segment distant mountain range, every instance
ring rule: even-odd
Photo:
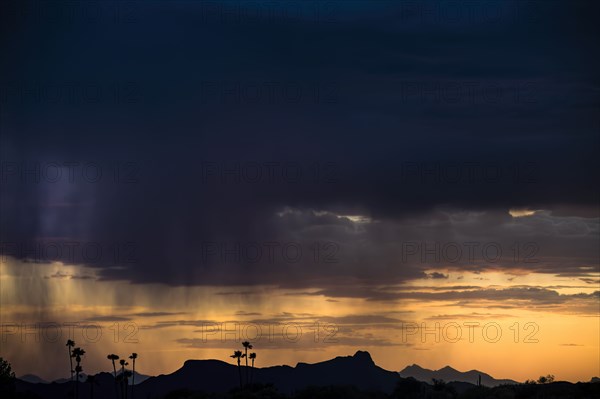
[[[352,356],[345,356],[314,364],[298,363],[295,367],[285,366],[277,366],[253,369],[242,366],[241,371],[244,379],[247,371],[253,382],[261,384],[273,384],[281,393],[289,394],[310,386],[353,386],[362,390],[374,390],[391,393],[400,379],[398,373],[385,370],[376,365],[368,352],[358,351]],[[170,374],[151,377],[136,385],[136,397],[145,398],[159,398],[175,390],[182,389],[209,392],[227,392],[239,386],[239,367],[219,360],[187,360],[180,369]],[[73,390],[73,382],[44,384],[30,382],[34,380],[28,376],[28,380],[17,380],[17,391],[29,391],[43,398],[67,397],[69,391]],[[114,396],[114,378],[111,373],[104,372],[96,375],[95,396],[99,398]],[[82,382],[83,389],[89,390],[88,384]]]
[[[314,364],[298,363],[295,367],[285,366],[277,366],[262,368],[248,369],[248,374],[253,373],[252,378],[253,382],[265,384],[272,383],[282,393],[289,394],[309,386],[351,385],[364,390],[377,390],[389,393],[393,391],[399,378],[397,373],[385,370],[376,366],[368,352],[358,351],[352,356],[339,357],[326,361]],[[210,392],[225,392],[239,385],[238,367],[218,360],[187,360],[182,368],[171,374],[152,377],[139,386],[143,392],[142,396],[165,394],[177,388],[184,387],[193,390],[200,390]],[[246,368],[242,366],[242,374],[245,378]]]
[[[283,395],[292,395],[309,387],[354,387],[362,391],[377,391],[389,394],[399,387],[403,389],[412,389],[426,396],[436,388],[432,386],[432,378],[444,380],[447,386],[459,394],[476,388],[475,384],[480,374],[484,386],[491,387],[501,384],[517,384],[511,380],[497,380],[485,373],[475,370],[462,373],[448,366],[438,370],[428,370],[416,365],[409,366],[399,372],[388,371],[376,365],[368,352],[360,351],[351,356],[342,356],[322,362],[311,364],[299,363],[294,367],[284,365],[261,368],[240,367],[218,360],[187,360],[181,368],[170,374],[149,377],[136,373],[135,397],[147,399],[161,398],[174,391],[198,391],[218,393],[225,393],[240,386],[240,374],[245,381],[247,371],[250,380],[257,384],[271,384]],[[75,383],[70,381],[46,383],[43,379],[33,375],[25,375],[17,379],[16,387],[18,392],[28,392],[41,398],[67,398],[74,391]],[[110,398],[115,396],[115,380],[111,372],[103,372],[95,375],[94,398]],[[579,389],[587,389],[580,384],[560,383],[535,386],[531,389],[540,389],[544,392],[562,387],[575,395]],[[79,390],[87,394],[81,398],[91,397],[91,385],[82,381]],[[531,388],[527,384],[520,387]]]
[[[488,387],[493,387],[504,384],[517,384],[518,382],[508,379],[496,379],[486,373],[476,370],[472,370],[465,372],[461,372],[449,366],[447,366],[438,370],[432,370],[423,368],[418,365],[415,364],[408,366],[399,372],[400,376],[405,378],[410,377],[414,378],[419,381],[431,383],[433,379],[442,380],[448,382],[456,381],[459,382],[465,382],[473,384],[477,384],[479,376],[481,376],[481,384]]]
[[[32,374],[24,374],[26,375],[19,376],[18,379],[30,383],[35,383],[33,384],[39,383],[43,383],[47,384],[49,382],[36,375]]]
[[[38,376],[33,374],[27,374],[22,376],[18,377],[18,379],[29,383],[42,383],[47,384],[51,382],[45,380]],[[135,372],[135,380],[129,379],[130,386],[134,381],[136,386],[141,383],[150,377],[150,376],[142,374]],[[59,378],[52,381],[54,383],[60,384],[70,382],[70,377],[65,378]],[[85,382],[88,375],[84,373],[80,373],[80,382]],[[117,375],[121,374],[121,370],[117,370]],[[112,372],[105,372],[107,373],[112,375]],[[103,372],[98,374],[104,374]]]

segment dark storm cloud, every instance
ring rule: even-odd
[[[270,324],[301,323],[308,325],[314,324],[315,322],[340,326],[344,326],[350,328],[361,328],[374,326],[381,327],[402,323],[402,320],[382,315],[367,315],[361,314],[335,317],[331,316],[315,314],[297,314],[288,313],[266,318],[262,318],[249,321],[249,323],[259,324],[257,325]]]
[[[586,278],[581,278],[579,279],[589,284],[593,284],[600,285],[600,279]]]
[[[482,313],[473,312],[468,314],[447,314],[432,316],[425,319],[430,320],[442,321],[446,320],[469,319],[491,319],[510,318],[516,316],[508,314],[504,314]]]
[[[92,322],[112,322],[127,321],[131,320],[131,319],[127,317],[115,316],[111,316],[96,316],[85,319],[85,321]]]
[[[2,139],[2,252],[17,257],[62,260],[94,267],[100,279],[176,285],[276,285],[292,288],[350,286],[371,286],[445,274],[435,268],[475,271],[500,268],[580,275],[597,263],[597,212],[598,148],[597,3],[508,2],[498,6],[465,3],[456,11],[431,1],[415,5],[393,2],[334,2],[332,8],[321,9],[317,20],[304,10],[252,19],[241,11],[207,9],[206,3],[136,2],[114,14],[104,10],[88,21],[77,17],[82,9],[49,12],[39,3],[31,3],[33,12],[23,12],[19,3],[6,2],[2,26]],[[497,242],[507,253],[516,236],[520,244],[537,243],[540,262],[484,261],[479,253],[475,261],[437,262],[414,254],[404,263],[405,242]],[[511,206],[552,210],[516,222],[505,213]],[[342,215],[370,217],[366,224]]]
[[[365,336],[349,335],[340,335],[324,343],[322,347],[329,346],[373,347],[401,346],[408,347],[415,345],[410,343],[405,343],[395,342],[385,337],[379,337],[366,334]],[[277,339],[267,339],[267,337],[260,337],[257,342],[261,349],[293,349],[305,351],[318,350],[320,349],[314,344],[314,338],[310,339],[303,337],[297,340],[283,338]],[[207,340],[199,338],[179,338],[176,342],[190,348],[230,348],[232,343],[225,340],[213,339]]]
[[[428,273],[427,276],[428,278],[437,279],[448,279],[448,275],[441,273],[438,272]]]
[[[402,320],[380,315],[368,315],[360,314],[336,317],[314,314],[284,312],[282,313],[246,322],[234,321],[223,323],[210,323],[191,321],[179,321],[176,325],[194,325],[202,328],[192,331],[200,338],[181,338],[176,341],[190,347],[227,347],[228,343],[226,337],[222,334],[227,331],[249,331],[256,332],[257,338],[252,341],[264,349],[287,347],[303,347],[309,343],[305,338],[318,330],[322,336],[320,342],[331,345],[393,346],[400,345],[389,340],[402,325]],[[387,330],[384,336],[377,336],[370,332],[374,328]],[[316,342],[313,337],[312,344]]]
[[[64,273],[60,271],[58,271],[53,274],[48,276],[44,276],[44,278],[49,279],[66,279],[91,280],[96,279],[92,276],[86,275],[81,275]]]
[[[215,325],[219,323],[215,320],[206,320],[174,320],[158,322],[152,325],[147,325],[142,328],[149,329],[154,329],[167,328],[181,326],[185,326],[202,327]]]
[[[186,314],[182,312],[140,312],[142,313],[137,313],[131,314],[131,316],[140,317],[159,317],[177,315]]]
[[[280,314],[276,314],[247,321],[243,320],[231,320],[224,322],[218,322],[214,320],[175,320],[159,322],[152,325],[143,326],[147,329],[154,329],[176,327],[199,327],[192,331],[205,338],[209,336],[219,337],[222,332],[241,329],[245,331],[249,329],[260,331],[264,334],[271,334],[275,331],[290,328],[307,331],[314,330],[316,326],[320,326],[324,333],[344,339],[344,345],[348,344],[348,339],[363,337],[368,339],[371,334],[369,333],[373,328],[389,330],[397,330],[405,321],[383,315],[361,314],[342,316],[329,316],[320,314],[290,313],[285,312]],[[372,345],[384,344],[379,341],[372,341]],[[180,341],[183,343],[188,341]]]
[[[260,316],[263,314],[256,312],[250,312],[242,311],[238,311],[234,314],[237,316]]]
[[[590,294],[581,293],[577,294],[560,294],[554,290],[536,287],[524,286],[522,287],[497,289],[491,288],[485,288],[474,290],[449,290],[442,292],[427,292],[418,290],[393,292],[376,289],[361,289],[344,287],[340,289],[336,287],[315,292],[314,295],[322,295],[337,298],[348,298],[358,297],[373,301],[389,301],[412,300],[437,301],[459,301],[468,302],[484,301],[508,303],[506,306],[517,308],[527,306],[535,307],[539,305],[556,305],[565,303],[569,301],[588,300],[593,303],[600,297],[600,290]]]

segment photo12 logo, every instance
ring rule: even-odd
[[[136,1],[63,1],[57,2],[37,1],[4,0],[5,15],[0,15],[0,23],[7,19],[20,22],[28,20],[46,26],[58,25],[103,24],[113,25],[137,23],[140,17],[140,3]]]
[[[207,25],[216,24],[253,24],[306,22],[311,25],[322,24],[326,25],[336,23],[340,4],[336,1],[238,1],[234,0],[224,1],[197,1],[194,6],[199,7],[200,22]]]
[[[110,182],[117,184],[137,184],[140,179],[140,165],[136,162],[124,161],[107,164],[91,161],[50,161],[44,162],[40,161],[34,162],[0,161],[0,181],[4,184],[18,183],[37,184],[48,183],[52,184],[65,183],[69,184]]]
[[[29,241],[25,242],[9,241],[4,241],[0,242],[0,261],[5,262],[11,257],[18,259],[23,259],[37,263],[40,262],[62,262],[68,264],[75,264],[82,263],[91,264],[120,265],[138,263],[137,252],[137,243],[132,241],[114,242],[80,241],[55,241],[43,240],[41,241]]]
[[[291,104],[337,104],[339,100],[340,85],[336,82],[309,82],[275,81],[201,81],[199,91],[202,104],[226,104],[233,105],[237,104],[258,105]]]
[[[143,99],[141,83],[131,81],[121,82],[70,81],[64,82],[18,81],[11,81],[0,86],[0,103],[7,106],[14,105],[85,105],[92,106],[102,104],[108,104],[124,106],[128,104],[136,104],[141,103]]]
[[[259,323],[237,322],[225,322],[223,323],[202,323],[199,330],[201,342],[206,343],[215,340],[222,343],[229,342],[237,342],[248,340],[255,342],[262,342],[275,343],[278,341],[284,343],[298,343],[303,337],[312,338],[313,343],[338,343],[337,335],[340,328],[335,324],[314,322],[310,324],[289,322],[283,323]]]
[[[502,261],[509,261],[513,263],[537,263],[541,261],[536,257],[540,248],[537,242],[513,242],[507,247],[498,242],[486,242],[470,241],[466,242],[412,241],[401,242],[401,259],[402,263],[414,262],[423,263],[448,263],[453,264],[458,263],[475,264],[479,262],[492,263],[496,263]]]
[[[450,162],[425,162],[407,161],[400,164],[399,177],[400,183],[410,183],[438,185],[442,184],[451,185],[466,185],[464,186],[483,184],[508,184],[515,185],[537,183],[540,179],[539,173],[540,169],[538,164],[534,162],[517,162],[506,164],[491,162],[470,161]]]
[[[338,243],[329,241],[322,242],[316,241],[309,244],[291,241],[282,241],[246,242],[236,241],[232,242],[224,241],[202,241],[200,247],[202,264],[225,264],[229,263],[240,264],[273,264],[278,263],[291,264],[298,263],[304,260],[313,263],[338,263],[340,246]]]
[[[139,343],[139,339],[138,335],[139,329],[138,325],[134,322],[129,322],[121,323],[115,322],[104,327],[98,323],[82,322],[72,322],[60,323],[56,322],[16,323],[6,322],[1,324],[0,337],[1,344],[16,343],[52,343],[61,342],[66,339],[74,339],[89,344],[94,344],[99,342],[104,337],[111,339],[113,343]]]
[[[200,165],[200,183],[205,184],[290,184],[313,183],[336,183],[339,179],[339,166],[333,162],[317,162],[306,164],[288,161],[249,161],[239,161],[225,162],[203,161]]]
[[[440,322],[431,323],[421,322],[423,323],[410,322],[401,324],[401,339],[403,344],[419,340],[422,343],[438,343],[442,342],[451,343],[457,343],[462,340],[468,340],[469,343],[474,343],[479,340],[488,343],[496,343],[500,341],[503,336],[510,334],[514,343],[539,343],[537,336],[540,329],[539,325],[534,322],[527,322],[522,325],[518,322],[514,322],[510,326],[503,328],[499,323],[492,321],[484,323],[473,321],[467,321],[460,324],[456,322],[438,323]],[[480,329],[480,334],[476,333],[476,329]]]

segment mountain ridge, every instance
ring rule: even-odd
[[[413,377],[403,377],[408,372],[413,372],[447,374],[435,376],[446,381],[443,385],[459,394],[479,389],[472,382],[459,380],[466,375],[469,379],[477,379],[481,373],[483,385],[488,377],[499,384],[509,380],[496,380],[487,374],[474,370],[462,373],[448,365],[438,370],[428,370],[416,364],[406,367],[400,372],[386,370],[375,364],[370,354],[364,351],[357,351],[354,355],[340,356],[317,363],[307,363],[299,362],[295,366],[281,365],[258,368],[239,366],[218,359],[198,360],[192,359],[186,360],[180,368],[171,373],[151,377],[135,386],[135,397],[150,399],[163,398],[177,390],[181,393],[200,392],[232,395],[224,397],[235,397],[239,394],[240,378],[245,381],[246,371],[253,386],[275,389],[284,397],[294,398],[296,393],[309,396],[321,389],[325,392],[379,392],[383,395],[390,395],[397,389],[419,393],[420,397],[427,397],[438,389],[431,381],[420,381]],[[537,392],[543,395],[551,395],[557,392],[568,392],[575,396],[592,392],[600,392],[600,384],[592,384],[599,379],[595,376],[589,384],[581,383],[555,382],[551,384],[520,384],[509,386],[513,392]],[[30,393],[39,398],[63,398],[72,396],[76,383],[69,381],[62,383],[35,383],[16,379],[16,391]],[[115,384],[112,372],[102,372],[95,375],[94,395],[98,398],[114,397]],[[92,385],[81,382],[79,389],[84,389],[88,392]],[[35,376],[23,376],[37,380]],[[447,376],[460,378],[442,378]]]
[[[459,371],[448,365],[436,370],[424,368],[416,364],[412,364],[398,372],[401,377],[405,378],[412,377],[419,381],[430,382],[434,379],[441,380],[448,382],[454,381],[474,384],[478,383],[479,376],[481,376],[481,384],[485,386],[492,387],[504,384],[518,384],[518,382],[510,379],[497,379],[486,373],[475,369],[463,372]]]
[[[245,381],[246,371],[254,384],[272,384],[280,393],[291,394],[311,386],[354,386],[359,389],[374,390],[391,393],[401,378],[396,372],[386,370],[376,365],[368,352],[358,350],[354,355],[342,356],[316,363],[308,363],[298,362],[296,366],[280,365],[261,368],[254,368],[234,365],[224,361],[215,359],[201,360],[192,359],[186,360],[180,368],[171,373],[150,377],[136,386],[136,395],[145,398],[157,398],[162,397],[173,391],[182,389],[208,392],[225,393],[240,386],[240,373]],[[69,391],[73,389],[75,383],[68,381],[64,383],[36,384],[18,380],[17,384],[18,390],[33,392],[44,398],[67,397]],[[97,397],[111,397],[114,393],[114,380],[111,373],[104,372],[97,374],[99,383],[95,388]]]

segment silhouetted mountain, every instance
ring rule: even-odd
[[[71,382],[68,378],[66,382],[58,382],[59,380],[54,381],[51,383],[32,383],[17,378],[16,387],[18,392],[32,394],[44,399],[63,398],[67,398],[72,397],[71,393],[74,392],[75,382]],[[96,375],[96,383],[94,387],[95,397],[100,398],[108,398],[114,396],[114,378],[111,373],[102,372]],[[80,379],[79,385],[80,387],[80,392],[85,392],[85,397],[89,397],[88,393],[90,389],[89,384],[85,382],[85,379]]]
[[[592,383],[600,383],[600,378],[598,377],[592,377],[590,381]]]
[[[152,376],[141,374],[136,371],[135,374],[135,381],[130,377],[128,382],[131,386],[134,381],[136,386],[151,377]],[[121,371],[119,370],[117,370],[117,374],[118,376],[121,375]]]
[[[32,374],[26,374],[16,378],[30,383],[47,383],[49,382],[36,375]]]
[[[472,384],[477,384],[479,375],[481,375],[481,383],[485,386],[492,387],[504,384],[517,384],[516,381],[508,379],[496,379],[486,373],[477,370],[473,370],[465,372],[461,372],[449,366],[436,370],[425,369],[415,364],[408,366],[399,372],[401,377],[412,377],[417,380],[430,383],[434,379],[443,380],[447,382],[455,381],[462,382],[466,382]]]
[[[135,385],[137,385],[149,378],[151,376],[141,374],[136,371],[135,374]],[[69,382],[71,380],[69,376],[65,378],[56,379],[51,382],[54,382],[60,384]],[[80,382],[85,382],[88,374],[82,373],[80,375]],[[21,380],[29,382],[36,382],[36,381],[22,378],[24,377],[19,377]],[[36,378],[40,378],[40,382],[44,383],[48,383],[47,381],[41,380],[41,378],[34,375],[29,375]],[[108,373],[112,375],[114,373],[110,371],[106,372],[98,373],[100,374]],[[121,370],[117,370],[117,375],[121,375]],[[132,384],[132,380],[130,377],[129,382],[130,386]]]
[[[285,366],[278,366],[249,370],[253,377],[253,382],[263,384],[272,383],[280,392],[288,394],[309,386],[351,385],[363,390],[376,390],[389,393],[393,390],[399,378],[396,373],[382,369],[375,364],[368,352],[359,351],[353,356],[339,357],[315,364],[299,363],[295,367]],[[182,368],[171,374],[150,378],[139,386],[140,392],[151,397],[167,393],[173,390],[184,388],[195,390],[214,392],[225,392],[239,385],[237,366],[216,360],[187,360]],[[245,376],[245,366],[243,371]]]
[[[353,356],[337,357],[333,359],[315,364],[299,363],[294,367],[286,366],[276,366],[249,370],[255,384],[272,384],[282,393],[289,394],[310,386],[353,386],[362,390],[371,390],[391,393],[400,379],[397,373],[385,370],[376,365],[368,352],[359,351]],[[176,390],[184,390],[211,392],[226,392],[239,386],[238,366],[217,360],[187,360],[180,369],[170,374],[150,377],[140,384],[136,384],[136,396],[142,398],[158,398]],[[73,389],[74,383],[33,384],[20,380],[17,385],[20,391],[30,391],[44,398],[66,397],[68,391]],[[99,398],[114,396],[114,377],[109,373],[101,373],[96,376],[95,396]],[[83,389],[88,389],[87,384],[82,382]],[[245,366],[242,371],[245,376]]]
[[[457,381],[453,381],[448,383],[447,382],[447,386],[452,388],[457,394],[462,394],[477,387],[475,386],[477,385],[466,382]]]
[[[61,378],[51,381],[59,384],[70,382],[71,380],[70,376],[65,378]],[[80,382],[82,382],[86,380],[87,374],[85,373],[80,373],[79,378]],[[74,377],[75,379],[75,374]]]
[[[66,383],[70,381],[70,378],[58,378],[58,379],[51,381],[54,383],[61,384]]]
[[[255,384],[245,392],[239,393],[239,371],[237,366],[218,360],[189,360],[178,370],[170,374],[151,377],[134,388],[136,399],[181,398],[268,398],[273,399],[292,398],[296,399],[353,398],[358,399],[411,398],[415,399],[426,398],[518,398],[525,399],[544,398],[600,398],[600,384],[557,382],[549,384],[518,384],[489,387],[478,387],[468,382],[452,381],[454,375],[482,374],[482,381],[488,381],[486,377],[497,383],[511,380],[496,380],[486,374],[475,371],[461,373],[449,367],[434,372],[414,365],[403,370],[415,373],[439,373],[432,378],[447,379],[447,383],[432,384],[431,380],[424,382],[412,377],[402,378],[398,373],[384,370],[375,364],[368,352],[359,351],[353,356],[336,357],[330,360],[313,364],[299,363],[294,367],[278,366],[249,370]],[[34,383],[16,379],[17,398],[38,398],[42,399],[73,398],[75,382],[57,383]],[[115,383],[112,373],[104,372],[96,375],[94,387],[94,397],[100,399],[116,398]],[[88,382],[79,382],[80,399],[90,398],[91,386]],[[198,392],[210,393],[206,397]],[[242,376],[246,368],[242,365]]]

